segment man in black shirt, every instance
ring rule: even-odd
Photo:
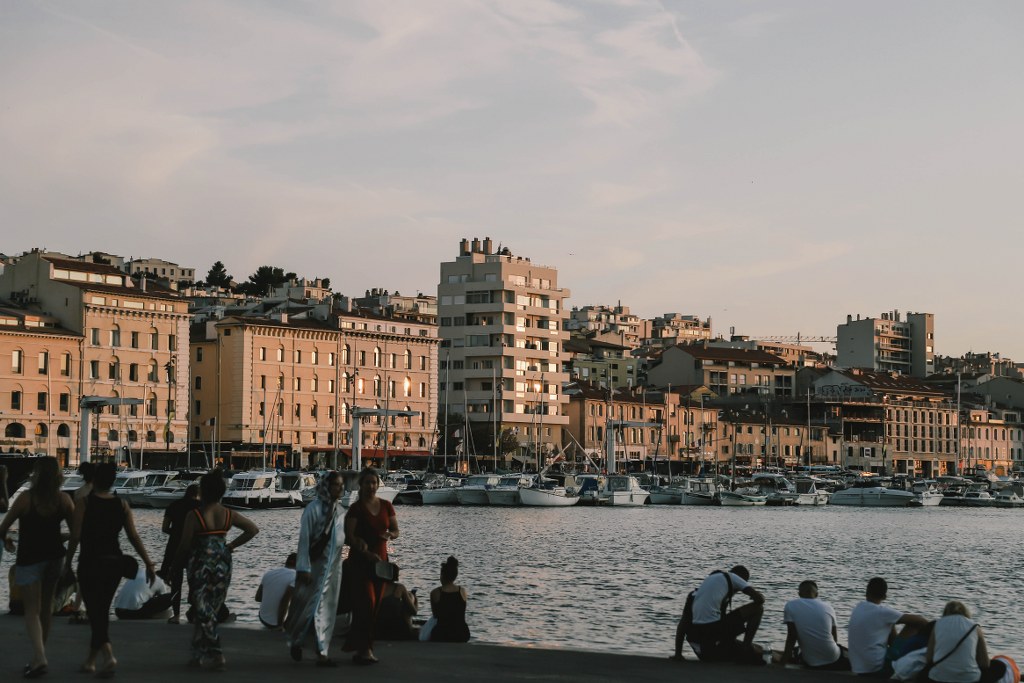
[[[191,511],[196,509],[200,506],[198,484],[190,484],[186,490],[184,498],[174,502],[166,509],[163,520],[162,531],[169,536],[160,573],[161,577],[169,584],[174,597],[172,605],[173,615],[168,619],[168,623],[180,624],[180,616],[181,596],[183,585],[184,568],[169,576],[180,541],[186,518]]]

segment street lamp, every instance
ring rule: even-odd
[[[174,372],[176,368],[173,358],[164,365],[166,371],[168,384],[167,407],[167,423],[165,429],[165,449],[169,454],[170,450],[170,443],[172,435],[171,429],[171,425],[174,414],[172,396],[172,392],[175,381]]]

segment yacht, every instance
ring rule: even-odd
[[[734,490],[721,490],[718,494],[720,505],[732,507],[742,507],[763,506],[767,504],[768,500],[767,495],[761,493],[759,489],[751,487],[745,487]]]
[[[171,481],[165,486],[158,487],[145,496],[146,507],[164,509],[170,506],[173,502],[183,499],[188,487],[192,482],[181,479],[176,479]]]
[[[299,506],[289,493],[279,490],[277,485],[278,479],[278,472],[271,470],[254,470],[237,473],[232,477],[227,490],[222,499],[222,504],[229,508],[244,509],[265,509],[291,507]]]
[[[145,470],[125,470],[117,474],[110,490],[120,497],[130,501],[131,494],[143,487],[150,472]]]
[[[298,471],[286,471],[279,474],[277,479],[276,486],[277,491],[288,495],[294,507],[301,507],[307,504],[316,496],[317,480],[313,473]]]
[[[837,505],[868,507],[906,507],[912,505],[916,499],[913,492],[887,488],[876,482],[864,482],[864,483],[833,492],[828,504]]]
[[[498,475],[491,474],[489,475],[472,475],[467,478],[462,486],[455,491],[459,505],[488,505],[488,499],[487,493],[488,489],[498,485],[500,478]]]
[[[986,490],[972,489],[964,493],[963,500],[963,504],[968,507],[994,507],[997,499]]]
[[[464,479],[457,477],[446,476],[429,482],[420,490],[420,499],[423,505],[458,505],[458,500],[456,494],[457,489],[462,485]]]
[[[629,475],[609,475],[602,477],[584,478],[584,485],[582,486],[581,503],[590,504],[603,504],[617,506],[641,506],[648,502],[650,494],[641,487],[636,477]],[[589,484],[588,480],[597,484],[595,485]]]
[[[799,477],[793,482],[799,496],[796,502],[799,505],[824,505],[829,502],[830,492],[823,487],[818,486],[823,483],[817,477]]]
[[[1019,484],[1013,484],[1000,489],[995,495],[995,507],[1006,508],[1015,508],[1024,507],[1024,487]]]
[[[131,507],[149,507],[147,496],[158,488],[165,486],[178,477],[178,472],[174,471],[149,471],[146,475],[142,485],[128,489],[124,494],[119,494],[119,496],[125,498]]]
[[[521,489],[519,493],[523,506],[538,507],[564,507],[576,505],[580,499],[580,494],[573,475],[566,475],[562,483],[553,482],[545,480],[532,487]]]
[[[60,489],[61,491],[73,496],[75,491],[85,484],[84,478],[79,474],[75,472],[65,472]]]
[[[944,496],[935,489],[933,480],[917,480],[911,486],[911,491],[915,497],[914,505],[924,507],[937,506],[942,503]]]
[[[656,505],[678,505],[682,503],[683,489],[681,485],[672,485],[666,486],[656,485],[648,488],[650,495],[650,503]]]
[[[692,477],[684,479],[680,504],[685,505],[712,505],[716,504],[716,495],[719,489],[716,480],[711,477]]]
[[[347,508],[359,498],[359,472],[351,470],[341,472],[344,482],[344,490],[339,500],[343,507]],[[393,503],[399,492],[396,488],[386,485],[378,474],[379,483],[376,495],[379,498]]]
[[[497,485],[492,488],[486,489],[486,494],[489,505],[498,506],[518,506],[522,504],[520,495],[521,489],[528,488],[534,484],[536,477],[523,474],[501,476]]]
[[[766,472],[759,472],[753,476],[753,484],[760,494],[765,496],[767,505],[792,505],[800,503],[802,497],[809,504],[814,505],[815,495],[804,496],[798,492],[794,484],[781,474]]]

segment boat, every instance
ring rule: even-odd
[[[60,489],[61,491],[73,496],[75,491],[85,484],[84,478],[80,474],[65,472]]]
[[[754,475],[753,484],[760,494],[766,497],[766,505],[793,505],[802,503],[811,505],[815,504],[816,495],[812,494],[800,494],[794,484],[781,474],[766,472],[759,472]]]
[[[339,500],[343,507],[347,508],[359,499],[359,478],[360,472],[351,470],[347,470],[340,473],[344,482],[344,489]],[[396,488],[386,485],[378,474],[378,480],[379,482],[376,496],[381,499],[393,502],[397,496],[399,492]]]
[[[131,507],[149,507],[147,496],[158,488],[165,486],[178,477],[178,472],[174,471],[149,471],[146,475],[142,485],[129,489],[123,494],[119,493],[119,496],[125,498]]]
[[[464,479],[455,477],[446,476],[443,479],[430,482],[420,491],[420,498],[423,505],[458,505],[458,500],[456,493],[457,489],[462,485]]]
[[[501,476],[497,485],[492,488],[486,489],[488,504],[494,506],[517,506],[521,505],[520,491],[533,485],[536,477],[523,474]]]
[[[1018,483],[1000,489],[995,495],[995,507],[1004,508],[1017,508],[1024,507],[1024,486]]]
[[[624,506],[642,506],[648,502],[650,494],[641,487],[636,477],[629,475],[609,475],[602,477],[580,477],[583,481],[581,499],[581,504]]]
[[[682,492],[680,504],[685,505],[712,505],[716,504],[716,495],[719,489],[718,485],[715,479],[711,477],[689,477],[684,480],[682,488]]]
[[[521,489],[519,493],[522,505],[532,507],[564,507],[576,505],[580,500],[580,494],[572,475],[567,475],[562,483],[546,481],[540,482],[533,487]]]
[[[187,488],[192,482],[181,479],[175,479],[164,486],[158,487],[145,495],[146,507],[160,509],[165,509],[170,506],[173,502],[184,498]]]
[[[460,505],[488,505],[487,489],[495,486],[499,483],[500,479],[499,475],[490,474],[488,475],[472,475],[467,478],[462,486],[455,490],[457,500]]]
[[[137,490],[143,487],[150,472],[145,470],[126,470],[116,474],[115,479],[110,490],[119,497],[128,500],[131,494]]]
[[[973,489],[964,493],[963,500],[964,507],[994,507],[996,503],[996,498],[987,491],[983,490]]]
[[[937,506],[941,504],[944,496],[935,489],[933,480],[918,480],[913,483],[910,490],[914,494],[915,498],[913,505],[921,507],[926,507]]]
[[[281,491],[278,487],[278,473],[273,470],[253,470],[237,473],[232,477],[222,500],[224,506],[237,509],[270,509],[302,506],[289,492]]]
[[[866,507],[906,507],[911,506],[915,500],[915,494],[909,491],[888,488],[874,482],[865,482],[845,489],[835,491],[830,497],[829,504],[836,505]]]
[[[801,477],[794,480],[794,485],[799,495],[796,504],[801,505],[825,505],[829,502],[830,492],[823,487],[819,488],[819,484],[823,484],[817,477]]]
[[[277,491],[288,495],[291,499],[294,507],[302,507],[308,504],[316,496],[317,478],[312,473],[299,471],[286,471],[279,474],[277,479],[276,486]]]
[[[724,506],[737,507],[764,506],[768,501],[768,497],[755,488],[749,487],[745,487],[734,490],[722,490],[718,493],[720,505]]]
[[[683,489],[681,486],[656,486],[648,488],[650,495],[650,503],[654,505],[678,505],[682,503]]]

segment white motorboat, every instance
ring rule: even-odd
[[[742,488],[734,490],[722,490],[718,493],[720,505],[734,507],[741,507],[762,506],[766,505],[768,500],[767,496],[761,493],[755,488]]]
[[[1000,489],[995,495],[995,507],[1004,508],[1017,508],[1024,507],[1024,488],[1018,483]]]
[[[278,491],[285,493],[292,499],[294,506],[305,506],[316,496],[317,479],[312,473],[299,471],[288,471],[278,474],[276,486]]]
[[[222,504],[227,507],[241,509],[269,509],[301,506],[289,493],[279,490],[277,485],[278,473],[272,470],[254,470],[237,473],[232,477],[227,490],[222,499]]]
[[[781,474],[769,472],[757,472],[753,478],[753,483],[761,495],[765,496],[767,505],[794,505],[800,502],[801,496],[793,483]],[[813,505],[815,496],[809,495],[805,497],[806,503]]]
[[[486,490],[489,505],[498,506],[518,506],[522,504],[520,495],[520,491],[533,485],[536,479],[534,475],[518,474],[502,476],[496,486]]]
[[[815,477],[802,477],[794,480],[793,483],[799,495],[795,503],[799,505],[826,505],[829,501],[831,493],[823,488],[819,488],[820,480]]]
[[[158,509],[164,509],[170,506],[173,502],[183,499],[188,487],[192,482],[181,479],[176,479],[163,486],[159,487],[145,495],[146,506]]]
[[[682,488],[682,492],[680,504],[685,505],[712,505],[716,504],[716,495],[719,488],[714,478],[708,477],[689,477],[684,480]]]
[[[939,506],[943,499],[943,495],[936,490],[934,486],[934,482],[930,480],[920,480],[913,483],[911,487],[911,491],[915,497],[913,505],[923,507]]]
[[[446,477],[439,481],[435,480],[428,483],[420,492],[421,501],[423,505],[458,505],[458,500],[456,494],[456,490],[462,485],[463,481],[461,478],[451,477]]]
[[[79,474],[72,472],[71,473],[65,472],[60,489],[61,491],[73,496],[75,491],[85,484],[84,478]]]
[[[576,505],[580,499],[580,494],[574,489],[558,485],[548,487],[534,487],[521,489],[520,494],[522,505],[532,507],[564,507]]]
[[[636,477],[629,475],[608,475],[603,477],[580,477],[583,481],[581,499],[581,504],[590,504],[620,506],[642,506],[648,502],[650,494],[641,487]],[[596,481],[596,485],[588,484],[588,480]]]
[[[456,497],[460,505],[487,505],[489,501],[487,493],[488,489],[498,485],[501,477],[493,475],[472,475],[468,477],[463,485],[456,490]]]
[[[904,507],[911,506],[915,500],[915,494],[909,491],[887,488],[875,483],[869,483],[865,485],[859,485],[836,491],[830,497],[829,504],[862,507]]]
[[[650,503],[656,505],[677,505],[681,504],[683,493],[683,488],[679,486],[651,486],[648,490],[650,494]]]
[[[349,470],[341,472],[344,481],[345,487],[339,501],[345,509],[348,507],[359,499],[359,478],[360,472]],[[379,485],[376,494],[378,498],[392,502],[394,501],[398,494],[399,490],[385,484],[378,474]]]
[[[974,489],[965,492],[963,498],[963,504],[968,507],[994,507],[996,503],[996,498],[987,491]]]
[[[149,472],[145,470],[126,470],[116,474],[115,479],[110,490],[118,496],[127,500],[131,493],[143,487]]]
[[[130,506],[135,507],[149,507],[147,496],[158,488],[165,486],[178,477],[178,472],[174,471],[148,471],[142,485],[126,490],[126,493],[118,495],[127,500]]]

